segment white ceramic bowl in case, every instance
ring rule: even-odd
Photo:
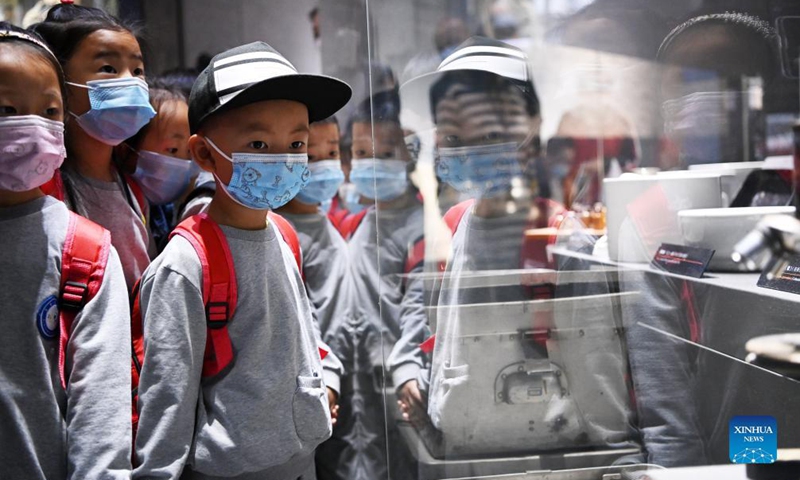
[[[743,208],[719,208],[684,210],[678,212],[678,217],[684,244],[690,246],[714,249],[716,252],[709,265],[709,271],[724,272],[736,272],[749,271],[744,264],[737,264],[730,258],[736,243],[753,230],[760,220],[765,216],[779,214],[794,215],[795,207],[745,207]],[[757,258],[755,263],[759,266],[764,258]]]

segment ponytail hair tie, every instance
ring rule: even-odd
[[[74,0],[61,0],[60,4],[74,4]]]

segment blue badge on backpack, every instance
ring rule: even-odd
[[[55,295],[51,295],[44,300],[38,307],[36,315],[36,321],[37,327],[40,333],[44,338],[49,339],[55,338],[58,332],[59,317],[58,300]]]
[[[739,464],[766,463],[774,463],[777,458],[777,424],[775,418],[770,416],[737,416],[729,421],[729,458],[731,462]]]

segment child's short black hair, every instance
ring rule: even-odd
[[[312,123],[311,126],[318,125],[322,125],[331,124],[335,125],[339,136],[341,136],[341,128],[338,121],[337,117],[334,115],[331,116],[326,118]]]
[[[144,42],[140,29],[109,14],[101,9],[70,4],[59,4],[50,9],[44,21],[31,26],[30,29],[40,35],[52,49],[62,66],[66,64],[75,52],[80,42],[96,31],[105,30],[127,32],[134,36],[144,53]]]
[[[164,72],[158,77],[158,81],[163,84],[168,85],[172,88],[179,88],[184,95],[188,99],[193,85],[198,76],[198,72],[196,70],[187,68],[174,68]]]
[[[348,135],[351,136],[354,123],[388,122],[400,125],[400,113],[401,105],[399,92],[397,88],[383,91],[367,98],[359,104],[348,123]]]
[[[337,117],[336,118],[335,114],[324,119],[314,122],[313,123],[317,125],[328,124],[334,124],[338,126],[339,125]]]
[[[0,35],[0,43],[11,44],[30,51],[33,54],[38,56],[50,64],[56,72],[62,97],[62,102],[66,108],[67,97],[65,80],[63,70],[60,64],[57,60],[53,51],[46,46],[46,42],[38,35],[34,32],[25,30],[7,22],[0,22],[0,32],[9,32],[19,34],[19,36],[9,35]],[[27,40],[22,37],[28,37],[33,40]]]

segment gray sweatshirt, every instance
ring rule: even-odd
[[[374,207],[369,210],[349,242],[349,246],[352,269],[354,316],[360,322],[367,322],[363,340],[370,349],[370,365],[359,365],[355,368],[380,369],[383,364],[382,351],[388,352],[388,357],[385,361],[391,373],[394,387],[398,387],[410,380],[417,379],[425,361],[424,356],[419,346],[430,334],[424,309],[424,286],[421,278],[403,278],[404,273],[414,274],[423,272],[422,262],[416,262],[413,268],[406,273],[406,263],[413,254],[414,246],[424,238],[422,204],[417,203],[404,209],[377,211]],[[387,345],[386,349],[381,348],[382,342]]]
[[[232,477],[264,471],[266,476],[277,467],[295,463],[304,468],[317,445],[330,436],[331,424],[321,364],[313,329],[311,308],[291,251],[272,225],[264,230],[248,231],[223,226],[235,266],[238,286],[238,304],[228,327],[235,354],[235,362],[229,370],[211,379],[202,379],[201,374],[207,331],[202,293],[202,271],[200,261],[190,243],[181,237],[175,237],[146,271],[141,285],[141,303],[144,326],[145,354],[139,390],[140,423],[135,446],[135,456],[139,465],[134,472],[134,478],[177,478],[186,465],[199,474],[220,477]]]
[[[59,292],[62,251],[70,214],[64,204],[50,197],[43,197],[18,206],[0,209],[0,301],[5,327],[0,343],[0,477],[16,479],[125,479],[130,477],[131,435],[130,340],[128,297],[118,255],[112,247],[102,284],[97,294],[75,318],[67,348],[66,366],[69,380],[66,393],[61,387],[58,369],[58,313],[56,302]]]
[[[106,182],[81,176],[73,171],[65,169],[63,171],[65,182],[70,182],[77,198],[77,206],[69,205],[70,198],[65,199],[72,210],[102,226],[111,232],[112,243],[119,253],[129,292],[140,277],[156,252],[155,244],[146,225],[146,220],[149,215],[149,207],[145,204],[145,212],[141,210],[128,186],[131,203],[123,190],[121,182]]]
[[[315,310],[321,340],[335,352],[342,350],[335,333],[341,330],[342,325],[350,315],[349,295],[351,291],[348,272],[349,266],[347,244],[325,214],[320,212],[312,214],[292,214],[280,212],[282,216],[292,223],[297,232],[303,257],[303,274],[309,299]],[[323,364],[326,369],[341,374],[341,362],[332,354],[330,359],[326,358]],[[327,385],[338,391],[338,377],[336,385],[326,376]]]

